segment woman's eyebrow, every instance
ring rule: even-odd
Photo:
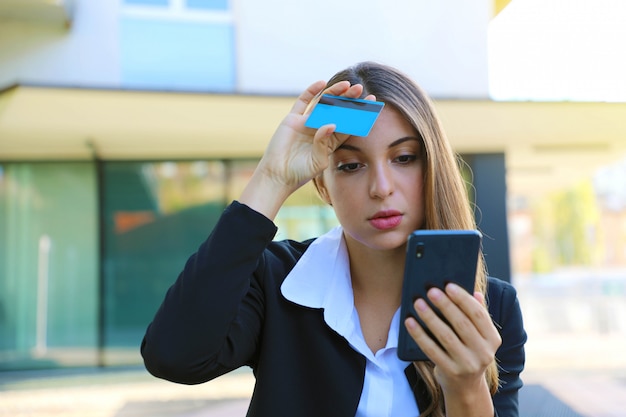
[[[355,146],[343,143],[340,146],[335,149],[335,151],[338,150],[345,150],[356,151],[360,151],[360,148]]]
[[[388,147],[389,148],[391,148],[401,144],[408,141],[417,141],[418,143],[420,142],[420,138],[416,136],[406,136],[408,137],[403,137],[391,143]]]
[[[396,140],[390,144],[389,144],[388,148],[392,148],[401,144],[408,141],[415,141],[420,142],[420,138],[416,136],[406,136],[408,137],[403,137]],[[359,152],[362,150],[358,147],[353,145],[343,143],[335,150],[346,150]]]

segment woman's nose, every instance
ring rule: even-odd
[[[371,170],[370,196],[373,198],[378,198],[383,199],[393,193],[394,189],[394,183],[390,167],[386,164],[381,164],[376,166]]]

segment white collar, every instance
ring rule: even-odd
[[[345,336],[353,331],[351,320],[354,304],[347,248],[344,241],[342,228],[338,226],[318,238],[310,245],[283,282],[281,289],[283,296],[293,302],[306,307],[324,309],[324,318],[328,325],[337,332]]]
[[[366,343],[361,330],[357,311],[354,305],[354,300],[347,248],[341,227],[337,227],[316,239],[305,252],[285,279],[280,289],[284,297],[293,302],[306,307],[323,309],[324,320],[329,327],[345,338],[352,347],[366,358],[365,373],[361,395],[356,415],[418,415],[419,411],[412,391],[405,377],[404,370],[411,363],[402,361],[396,355],[399,321],[399,308],[392,320],[386,347],[374,354]]]
[[[328,326],[343,337],[359,351],[367,356],[373,355],[364,340],[355,306],[351,278],[348,253],[341,225],[318,238],[310,245],[281,285],[281,292],[285,298],[297,304],[312,308],[320,308],[324,310],[324,319]],[[387,348],[397,348],[397,330],[395,324],[400,318],[394,317],[388,339]]]

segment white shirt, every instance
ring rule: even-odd
[[[324,319],[327,325],[347,340],[351,347],[366,358],[365,380],[360,400],[355,417],[417,417],[419,413],[415,398],[407,380],[404,371],[410,362],[401,361],[397,356],[397,347],[400,310],[396,311],[391,323],[386,346],[374,354],[366,344],[361,328],[358,313],[355,307],[350,272],[348,255],[341,227],[336,227],[313,242],[296,264],[281,286],[281,292],[289,300],[300,305],[312,308],[320,308],[324,310]]]

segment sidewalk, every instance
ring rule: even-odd
[[[249,371],[240,370],[206,384],[191,386],[175,384],[152,377],[142,367],[121,369],[94,369],[0,372],[0,416],[5,417],[167,417],[244,416],[253,386],[253,377]]]
[[[529,337],[526,347],[526,369],[522,375],[525,385],[520,394],[520,417],[626,417],[626,273],[617,280],[578,279],[527,280],[516,283]],[[249,369],[242,369],[204,384],[193,386],[175,384],[154,378],[140,366],[126,368],[0,372],[0,417],[244,417],[255,380]]]
[[[193,386],[175,384],[153,378],[142,367],[121,369],[96,369],[41,371],[0,372],[0,417],[232,417],[245,416],[250,395],[254,382],[251,372],[243,369],[204,384]],[[520,394],[520,417],[626,417],[626,370],[605,371],[585,370],[565,371],[564,370],[527,370],[523,375],[525,386]]]
[[[528,333],[528,340],[526,344],[526,370],[522,375],[526,388],[520,395],[520,408],[536,409],[532,402],[541,401],[539,387],[568,406],[577,415],[587,417],[626,417],[626,320],[626,274],[620,272],[597,277],[574,270],[562,274],[540,279],[519,280],[515,283],[523,312],[525,327]],[[571,415],[552,412],[551,416],[567,416]]]
[[[626,371],[601,372],[588,370],[586,371],[543,371],[537,372],[529,371],[524,374],[525,387],[520,394],[520,412],[534,410],[535,413],[522,414],[521,417],[537,416],[537,410],[541,410],[541,416],[568,417],[580,416],[587,417],[626,417]],[[555,403],[536,404],[532,401],[545,399],[534,392],[537,387],[548,393],[568,408],[567,412],[550,412]]]

